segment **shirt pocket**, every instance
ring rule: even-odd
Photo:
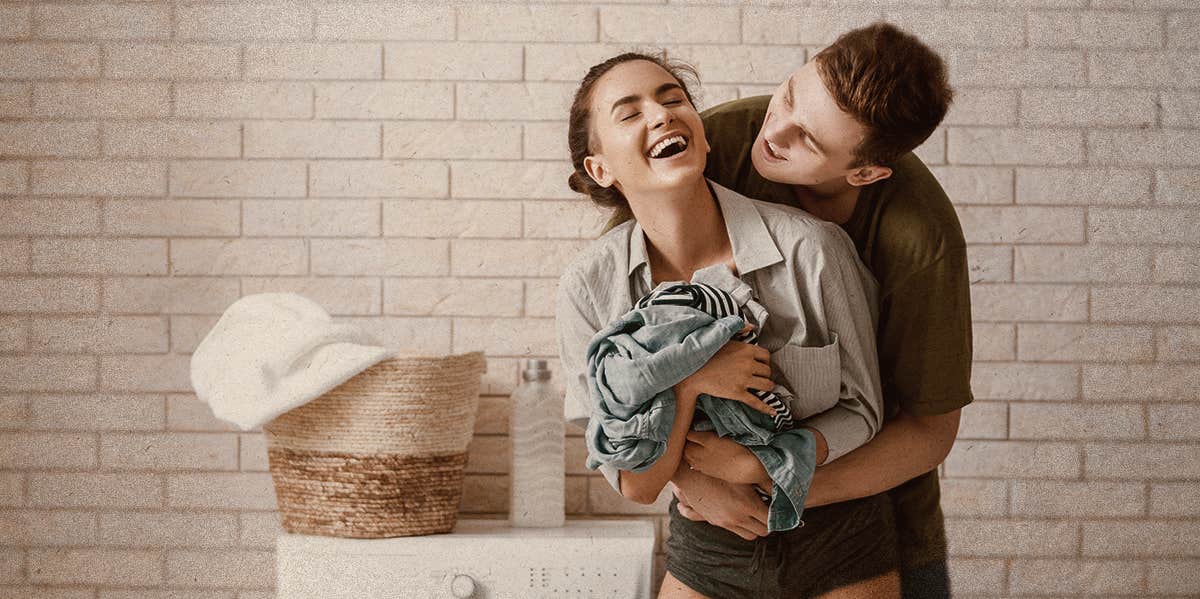
[[[784,380],[784,385],[795,395],[792,404],[793,418],[800,420],[832,408],[839,401],[841,384],[840,351],[838,338],[834,334],[832,342],[824,346],[804,346],[788,343],[771,355],[772,370],[781,374]]]

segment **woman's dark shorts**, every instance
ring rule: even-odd
[[[683,584],[713,599],[784,599],[814,597],[837,588],[873,578],[899,568],[899,563],[892,505],[885,493],[876,496],[804,510],[802,527],[749,541],[717,526],[689,520],[680,515],[673,499],[670,508],[670,536],[666,543],[667,570]]]

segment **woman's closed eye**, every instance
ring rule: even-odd
[[[634,112],[620,119],[622,122],[627,121],[641,114],[639,113],[641,112]]]

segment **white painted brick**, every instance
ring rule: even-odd
[[[594,239],[598,237],[609,217],[609,211],[599,207],[589,201],[576,200],[571,201],[551,202],[524,202],[524,238],[557,238]]]
[[[638,44],[620,43],[599,43],[579,44],[557,43],[533,43],[524,45],[524,80],[529,81],[565,81],[576,85],[591,67],[611,57],[627,52],[640,50]],[[688,56],[684,58],[688,63],[695,65]]]
[[[457,276],[554,277],[560,276],[573,255],[583,247],[584,242],[561,240],[477,240],[461,239],[451,241],[451,259],[452,273]]]
[[[666,513],[673,495],[669,488],[664,488],[654,503],[650,505],[639,504],[623,497],[602,477],[588,477],[588,502],[592,515],[661,515]]]
[[[1015,252],[1015,277],[1017,281],[1039,282],[1146,282],[1150,275],[1150,251],[1146,248],[1136,247],[1091,245],[1087,246],[1038,246],[1016,247]]]
[[[166,164],[151,162],[114,161],[56,161],[52,162],[34,162],[32,166],[32,190],[34,194],[44,195],[160,196],[167,191]]]
[[[0,306],[4,306],[5,313],[35,312],[40,313],[65,312],[69,313],[92,312],[97,310],[99,303],[99,287],[95,280],[75,278],[59,278],[5,278],[0,286]]]
[[[547,120],[560,120],[567,116],[577,83],[537,82],[521,83],[457,83],[455,115],[459,119],[499,121],[512,120],[532,121]]]
[[[957,519],[946,521],[946,531],[951,556],[1007,557],[1012,555],[1035,556],[1073,556],[1078,542],[1078,524],[1065,522]]]
[[[1028,125],[1069,126],[1129,126],[1148,127],[1155,124],[1158,99],[1156,92],[1131,90],[1100,90],[1096,89],[1070,90],[1033,89],[1021,91],[1021,121]]]
[[[239,238],[226,240],[190,239],[175,239],[170,242],[172,273],[179,275],[304,275],[308,269],[308,251],[304,239],[257,239]]]
[[[1145,423],[1140,405],[1096,405],[1040,404],[1012,404],[1010,408],[1009,437],[1015,439],[1051,439],[1055,440],[1078,439],[1139,439],[1145,436]]]
[[[0,433],[0,467],[7,469],[91,469],[97,466],[96,455],[97,440],[95,434],[87,433],[14,433]],[[5,358],[5,367],[20,366]]]
[[[30,345],[32,351],[46,353],[164,353],[168,350],[167,319],[163,317],[122,317],[107,315],[103,317],[48,319],[36,318],[31,321]]]
[[[1122,362],[1151,360],[1154,356],[1154,329],[1145,327],[1102,325],[1047,324],[1019,324],[1018,329],[1018,355],[1020,360],[1036,362]]]
[[[171,164],[170,195],[180,197],[302,197],[306,195],[306,165],[300,161],[277,161],[194,160],[190,161],[176,161]]]
[[[225,547],[235,544],[237,540],[237,517],[230,513],[203,513],[189,512],[167,513],[137,512],[111,512],[99,514],[99,535],[101,544],[131,547]]]
[[[192,387],[190,377],[190,360],[188,356],[165,355],[131,355],[127,356],[101,356],[100,361],[100,375],[101,387],[106,390],[155,392],[160,391],[190,391]]]
[[[1007,282],[1012,280],[1013,262],[1013,249],[1008,246],[984,246],[974,245],[967,248],[970,283],[989,282]]]
[[[1200,127],[1200,93],[1165,90],[1161,92],[1162,122],[1165,127],[1180,127],[1195,128]]]
[[[672,47],[671,56],[679,58],[697,69],[701,80],[706,86],[712,83],[757,83],[773,86],[783,83],[803,61],[803,55],[798,49],[792,54],[779,47],[757,46],[736,46],[703,44]],[[705,91],[697,86],[693,93]],[[576,75],[576,82],[581,75]]]
[[[187,550],[171,550],[166,553],[166,583],[173,585],[221,586],[235,586],[239,588],[271,588],[275,581],[269,576],[264,577],[262,572],[269,572],[275,563],[274,551],[257,551],[222,549],[205,551]]]
[[[736,44],[740,37],[740,17],[738,9],[730,7],[692,7],[685,11],[672,7],[609,7],[600,8],[600,40],[608,42],[626,42],[668,44]]]
[[[240,75],[239,50],[238,46],[175,43],[161,44],[105,44],[104,61],[105,76],[114,79],[167,79],[173,81],[203,79],[237,79]]]
[[[1006,403],[996,402],[976,401],[967,409],[963,411],[958,433],[958,439],[1002,439],[1008,437],[1008,408]]]
[[[24,502],[24,493],[25,486],[24,477],[24,473],[15,472],[0,473],[0,505],[7,506],[21,506]]]
[[[1075,445],[1066,443],[1041,443],[1017,441],[978,441],[964,440],[956,443],[945,463],[946,475],[952,477],[968,477],[1011,478],[1015,479],[1038,478],[1052,479],[1078,476],[1081,472],[1080,450]]]
[[[339,3],[335,5],[323,5],[315,7],[316,19],[316,38],[321,39],[348,40],[387,40],[394,39],[417,40],[447,40],[455,38],[455,19],[453,6],[438,6],[419,4],[382,5],[374,3]]]
[[[31,257],[32,249],[29,239],[0,239],[0,273],[7,274],[26,274],[31,272]]]
[[[107,278],[103,284],[104,310],[115,313],[221,314],[225,308],[239,297],[237,280],[208,277]]]
[[[1194,142],[1196,136],[1193,132],[1182,130],[1148,131],[1118,130],[1090,130],[1088,134],[1089,157],[1092,162],[1128,165],[1185,166],[1200,164],[1200,149]]]
[[[337,320],[372,332],[380,344],[404,353],[424,355],[442,354],[451,353],[451,320],[447,318],[422,318],[406,317],[402,318],[386,317],[345,317]]]
[[[380,233],[380,203],[376,200],[352,200],[348,199],[326,200],[242,200],[243,234],[254,236],[287,236],[324,237],[328,236],[373,237]]]
[[[233,236],[239,234],[239,200],[196,200],[172,199],[168,200],[106,200],[103,207],[105,229],[109,234],[162,236]]]
[[[270,512],[243,512],[238,515],[241,532],[239,541],[243,546],[256,548],[271,549],[275,547],[278,537],[287,531],[283,530],[278,512],[272,511]]]
[[[35,9],[35,36],[46,39],[167,39],[171,32],[171,10],[169,6],[150,4],[102,4],[98,5],[38,5]]]
[[[28,37],[32,30],[32,6],[9,5],[0,7],[0,39],[14,39]]]
[[[314,19],[311,9],[300,3],[265,3],[222,5],[206,4],[178,6],[176,10],[176,37],[180,39],[288,39],[305,38],[312,35]]]
[[[991,49],[987,50],[957,49],[945,53],[952,84],[957,87],[964,86],[1011,87],[1032,86],[1085,85],[1085,61],[1083,52],[1033,49]]]
[[[459,513],[500,514],[506,513],[509,509],[510,482],[508,477],[496,475],[473,475],[465,476],[463,488],[463,494],[459,509]]]
[[[389,158],[412,159],[521,159],[522,130],[520,124],[460,121],[409,121],[384,124],[383,137],[383,156]],[[561,149],[553,158],[561,159],[566,150]]]
[[[25,352],[27,347],[29,335],[28,324],[24,319],[5,317],[0,317],[0,352],[10,353]]]
[[[457,39],[468,41],[537,41],[541,42],[558,41],[568,42],[595,41],[597,37],[597,9],[584,6],[546,6],[540,5],[524,6],[492,5],[482,4],[476,5],[462,4],[457,9]]]
[[[6,158],[29,157],[95,157],[99,152],[99,124],[84,122],[61,122],[57,123],[30,121],[0,123],[0,151]]]
[[[96,515],[90,512],[37,510],[0,510],[0,529],[5,530],[6,544],[22,546],[69,546],[92,545],[96,544]]]
[[[1074,400],[1079,394],[1078,366],[1064,364],[989,363],[976,363],[972,369],[972,388],[976,399],[1019,400]]]
[[[551,279],[525,280],[524,315],[528,317],[555,317],[555,298],[557,286],[557,280]]]
[[[448,191],[449,178],[448,169],[444,163],[431,161],[322,161],[311,164],[309,175],[311,196],[323,197],[444,197]]]
[[[1015,125],[1018,117],[1018,91],[1008,89],[993,89],[961,88],[955,90],[954,99],[943,123],[947,125],[989,125],[996,126]]]
[[[1156,48],[1162,46],[1164,39],[1161,15],[1147,12],[1063,11],[1059,12],[1032,12],[1027,16],[1029,44],[1033,46],[1099,48],[1103,49],[1124,48]]]
[[[322,43],[265,44],[249,44],[245,50],[245,71],[247,79],[378,79],[382,77],[382,49],[379,44],[355,43]]]
[[[1146,556],[1176,557],[1181,556],[1200,556],[1200,524],[1193,522],[1155,521],[1119,521],[1115,522],[1084,522],[1083,527],[1083,552],[1084,556],[1118,557],[1128,561],[1133,557]]]
[[[991,165],[1040,165],[1077,164],[1083,161],[1083,132],[1072,130],[977,128],[965,128],[953,127],[948,130],[948,158],[951,163]]]
[[[383,202],[383,232],[385,236],[404,236],[466,238],[482,237],[487,238],[521,237],[522,205],[516,202],[501,201],[396,200]]]
[[[516,81],[522,79],[523,49],[520,44],[466,44],[459,42],[403,42],[385,44],[384,49],[385,59],[384,72],[387,79],[432,80],[501,80]]]
[[[168,394],[167,399],[167,429],[174,431],[202,431],[215,432],[240,430],[236,425],[215,418],[207,404],[201,401],[193,394]]]
[[[579,196],[568,188],[567,178],[573,170],[568,163],[556,162],[469,161],[451,163],[452,197],[475,198],[521,199],[575,199]]]
[[[1191,88],[1200,87],[1200,53],[1169,50],[1163,51],[1115,52],[1099,52],[1089,53],[1088,64],[1089,79],[1092,84],[1127,87],[1164,87]]]
[[[1139,170],[1107,168],[1018,168],[1016,180],[1016,202],[1022,204],[1073,204],[1086,205],[1109,204],[1143,204],[1149,202],[1151,182],[1148,172]]]
[[[522,284],[519,280],[493,279],[416,278],[410,279],[384,279],[384,313],[411,316],[520,316],[523,296]]]
[[[967,243],[1066,243],[1081,242],[1085,240],[1084,221],[1084,211],[1080,208],[1004,207],[976,206],[958,206],[956,209]]]
[[[1006,574],[1005,560],[968,558],[957,557],[948,564],[948,571],[951,587],[957,593],[976,593],[989,594],[998,589],[1003,588]]]
[[[1193,482],[1187,483],[1163,483],[1151,485],[1149,512],[1150,516],[1169,517],[1196,517],[1200,511],[1200,484]]]
[[[205,508],[249,510],[274,510],[277,506],[273,484],[269,473],[203,473],[199,474],[172,474],[167,476],[166,489],[168,506],[175,508]]]
[[[152,550],[96,549],[62,549],[29,549],[28,568],[31,582],[49,584],[141,585],[146,586],[162,584],[163,557],[161,551]]]
[[[87,472],[62,474],[50,473],[30,473],[28,483],[29,504],[33,506],[52,507],[155,508],[162,506],[162,484],[160,476],[148,474]]]
[[[1147,578],[1148,582],[1147,588],[1150,592],[1175,595],[1186,595],[1194,593],[1196,589],[1200,587],[1200,560],[1173,560],[1169,561],[1149,561]]]
[[[267,472],[269,468],[266,440],[262,433],[239,434],[239,446],[238,469],[245,472]]]
[[[329,313],[335,315],[367,315],[380,314],[382,290],[379,279],[370,278],[322,277],[276,277],[272,278],[245,278],[242,282],[242,290],[244,295],[285,292],[299,294],[319,304]]]
[[[381,133],[379,124],[366,122],[277,121],[247,122],[244,131],[245,157],[287,158],[371,158],[380,156]]]
[[[1154,268],[1155,280],[1159,282],[1174,283],[1195,282],[1200,280],[1200,251],[1189,248],[1159,250],[1155,255]]]
[[[1006,324],[973,323],[972,327],[973,347],[973,356],[976,361],[1010,361],[1016,359],[1016,335],[1014,325]]]
[[[1152,439],[1179,440],[1200,439],[1200,411],[1200,406],[1183,404],[1152,404],[1147,407],[1149,430]]]
[[[1009,577],[1009,590],[1015,594],[1051,594],[1078,593],[1088,596],[1111,594],[1140,594],[1143,575],[1143,565],[1135,561],[1105,561],[1062,559],[1048,559],[1029,560],[1019,559],[1013,561]]]
[[[928,165],[934,165],[945,164],[947,161],[947,150],[946,133],[944,129],[939,128],[924,142],[912,151],[923,162]]]
[[[32,272],[47,274],[110,274],[143,275],[167,274],[167,245],[165,240],[157,239],[36,239],[32,247]]]
[[[975,516],[1004,516],[1007,509],[1008,484],[1000,480],[949,478],[940,481],[941,504],[944,512],[948,517]]]
[[[35,430],[76,430],[80,431],[137,430],[160,430],[164,423],[164,405],[162,396],[152,395],[43,395],[27,396],[27,417],[17,423],[23,428]]]
[[[147,158],[165,157],[178,158],[235,158],[241,155],[241,132],[237,123],[210,121],[190,121],[176,123],[163,121],[158,122],[124,123],[105,123],[103,136],[104,152],[105,156]]]
[[[315,239],[310,242],[312,254],[312,275],[342,275],[431,276],[448,274],[450,267],[450,254],[448,241],[439,239]]]
[[[1174,47],[1196,48],[1200,46],[1200,14],[1193,12],[1175,12],[1166,14],[1167,46]]]
[[[1184,322],[1191,323],[1200,322],[1200,287],[1131,286],[1127,287],[1095,288],[1092,292],[1092,318],[1097,321],[1134,323],[1139,322]]]
[[[109,433],[100,436],[100,467],[110,470],[150,470],[159,471],[182,470],[236,470],[238,465],[238,436],[227,434],[191,433],[172,432],[167,434],[125,434]]]
[[[170,86],[165,83],[119,82],[76,83],[61,82],[36,84],[33,91],[34,114],[43,117],[72,117],[131,118],[164,117],[170,115]]]
[[[1072,285],[1007,284],[978,284],[971,287],[973,319],[980,321],[1082,321],[1087,319],[1088,303],[1087,287]]]
[[[5,549],[0,549],[0,582],[26,582],[24,572],[26,557],[24,549]],[[28,593],[24,596],[28,596],[32,593]],[[6,589],[11,587],[2,587]]]
[[[489,355],[524,356],[551,356],[557,354],[557,343],[553,319],[513,318],[454,318],[453,351],[457,353],[480,350]]]
[[[1171,208],[1143,209],[1103,208],[1094,208],[1088,211],[1089,239],[1102,242],[1155,244],[1164,243],[1194,243],[1196,238],[1195,232],[1200,228],[1200,210]]]
[[[568,156],[567,135],[567,127],[566,122],[544,122],[542,123],[527,123],[523,125],[524,130],[523,143],[523,157],[528,160],[561,160],[564,156]]]
[[[1085,473],[1088,478],[1103,479],[1137,480],[1192,479],[1200,477],[1200,446],[1186,443],[1171,444],[1165,443],[1122,443],[1098,444],[1085,445]]]
[[[930,169],[954,204],[1011,204],[1013,200],[1013,170],[1006,168],[945,166]]]
[[[373,82],[365,81],[349,83],[323,83],[316,86],[315,110],[317,118],[378,119],[449,119],[455,117],[454,84],[446,82]]]
[[[1156,198],[1159,203],[1173,205],[1200,204],[1200,173],[1193,169],[1185,170],[1161,170],[1156,172]]]
[[[974,48],[985,47],[1016,47],[1024,45],[1025,39],[1024,23],[1019,19],[1011,18],[995,11],[948,9],[940,7],[934,10],[889,10],[887,14],[888,20],[915,35],[925,43],[940,49],[948,47],[965,46]]]
[[[306,83],[278,82],[206,82],[202,83],[175,83],[175,110],[177,116],[192,118],[308,118],[313,116],[313,86]]]
[[[179,354],[191,354],[202,340],[217,322],[218,317],[212,316],[171,316],[170,321],[170,351]],[[250,279],[245,282],[256,281],[258,279]]]
[[[8,195],[26,192],[29,178],[28,165],[23,162],[6,162],[0,161],[0,195]]]
[[[94,78],[100,76],[101,64],[98,45],[91,44],[12,43],[0,46],[0,79],[57,79]]]
[[[509,437],[499,436],[476,436],[470,442],[468,449],[468,460],[465,471],[472,474],[508,474],[512,458],[511,443]]]
[[[32,116],[32,85],[27,83],[19,83],[0,81],[0,117],[13,118]]]
[[[1157,348],[1157,357],[1160,362],[1200,361],[1200,327],[1167,327],[1161,331]]]
[[[1088,365],[1083,368],[1083,394],[1085,399],[1100,400],[1156,399],[1169,400],[1200,399],[1200,370],[1190,365],[1172,365],[1166,364],[1134,365]]]
[[[866,25],[882,18],[883,14],[879,9],[840,8],[836,9],[786,7],[782,6],[748,6],[743,9],[742,24],[742,42],[750,44],[811,45],[825,45],[835,40],[837,36],[849,30]],[[792,68],[799,67],[803,60],[803,56],[797,56]]]

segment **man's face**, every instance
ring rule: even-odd
[[[849,166],[853,163],[853,150],[863,138],[865,130],[852,116],[841,110],[822,82],[815,64],[811,61],[798,69],[778,87],[770,102],[764,122],[751,153],[752,161],[757,171],[768,180],[802,186],[818,186],[830,184],[845,184],[847,176],[858,170]]]

